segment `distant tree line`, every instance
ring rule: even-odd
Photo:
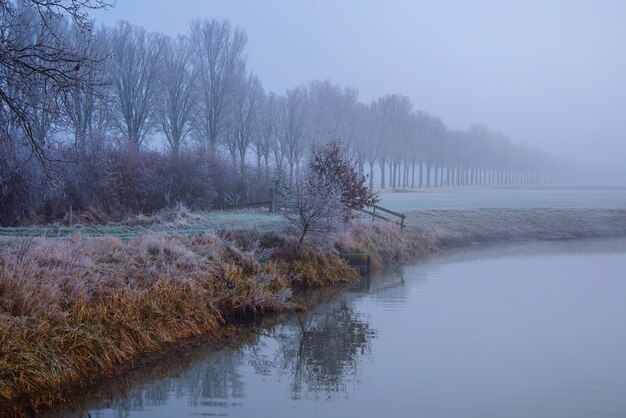
[[[225,21],[197,19],[192,22],[188,34],[174,37],[148,31],[124,21],[112,27],[95,28],[87,18],[87,9],[107,6],[98,0],[0,0],[0,224],[18,224],[38,217],[43,221],[57,219],[72,205],[76,209],[94,208],[114,218],[137,212],[152,212],[180,201],[193,208],[212,208],[225,203],[262,198],[276,179],[292,182],[314,147],[337,139],[347,144],[361,172],[369,175],[369,187],[407,188],[482,185],[538,184],[549,181],[552,162],[543,154],[512,144],[505,135],[476,124],[466,131],[448,130],[440,119],[414,109],[408,97],[394,93],[368,103],[359,102],[357,89],[318,80],[289,89],[282,95],[266,91],[258,77],[248,69],[246,58],[247,33]]]

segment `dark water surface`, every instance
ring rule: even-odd
[[[400,271],[363,281],[351,290],[330,295],[316,294],[323,301],[306,314],[287,316],[253,328],[246,341],[234,341],[218,352],[202,348],[120,383],[120,387],[108,387],[78,405],[72,414],[96,417],[171,417],[202,416],[273,417],[626,417],[626,240],[591,240],[509,245],[450,252]]]

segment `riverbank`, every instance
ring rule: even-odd
[[[493,243],[501,241],[546,240],[559,240],[604,237],[617,237],[626,236],[626,210],[620,209],[479,209],[475,210],[443,210],[411,211],[406,213],[406,234],[395,235],[397,228],[386,228],[386,224],[359,224],[352,228],[350,232],[341,236],[337,244],[340,250],[346,252],[361,252],[371,254],[373,266],[377,268],[383,265],[397,262],[404,263],[440,250],[482,243]]]
[[[356,279],[358,275],[336,255],[311,246],[296,246],[283,235],[276,233],[261,234],[253,231],[230,231],[219,236],[209,233],[190,238],[186,237],[146,234],[126,243],[114,237],[94,238],[75,236],[68,240],[38,239],[3,246],[0,261],[0,402],[28,400],[34,411],[64,399],[60,388],[73,384],[87,384],[97,376],[108,374],[140,356],[163,349],[176,341],[216,331],[233,320],[275,312],[301,309],[291,297],[293,291],[343,283]]]
[[[339,258],[335,252],[365,252],[371,255],[374,268],[422,257],[441,248],[494,240],[559,239],[597,236],[626,235],[626,210],[584,210],[483,210],[479,211],[434,211],[410,213],[407,218],[409,226],[405,232],[387,224],[358,223],[340,236],[334,251],[310,246],[298,247],[286,236],[277,232],[234,231],[188,237],[148,233],[126,243],[114,237],[94,238],[75,236],[68,240],[41,239],[13,242],[0,249],[0,400],[6,414],[24,414],[63,401],[66,391],[78,385],[86,385],[103,376],[112,375],[137,358],[166,349],[174,343],[198,335],[217,333],[234,320],[271,313],[303,309],[292,296],[293,291],[348,283],[357,278],[355,272]]]

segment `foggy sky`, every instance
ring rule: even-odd
[[[513,141],[595,167],[606,166],[619,172],[619,177],[626,181],[626,145],[626,1],[527,1],[307,0],[262,1],[254,0],[118,0],[115,8],[92,14],[99,21],[110,25],[122,18],[148,29],[169,34],[188,33],[189,23],[194,17],[227,19],[248,32],[248,67],[260,77],[266,89],[280,93],[302,82],[327,78],[336,83],[357,87],[361,101],[367,102],[388,93],[401,93],[410,96],[415,106],[441,118],[451,128],[465,129],[471,123],[480,122],[509,134]]]

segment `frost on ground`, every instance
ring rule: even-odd
[[[434,210],[409,212],[406,219],[407,229],[423,237],[428,237],[438,246],[450,246],[463,245],[475,242],[485,242],[502,240],[563,239],[618,236],[626,236],[626,210],[620,209],[479,209],[475,210]]]
[[[626,208],[626,190],[620,189],[553,188],[480,187],[472,188],[445,188],[426,188],[400,192],[388,189],[380,193],[381,200],[379,205],[392,210],[403,212],[415,210],[471,210],[485,208],[528,209],[539,208],[570,209],[619,209]]]
[[[405,212],[407,217],[405,222],[409,232],[413,232],[424,238],[437,241],[438,245],[461,245],[471,242],[486,242],[492,240],[551,239],[563,239],[626,235],[626,210],[620,209],[475,209],[473,210],[410,210]],[[84,236],[113,236],[123,239],[130,239],[147,232],[161,232],[171,235],[195,236],[208,231],[235,229],[254,229],[261,232],[280,230],[286,227],[286,221],[279,214],[256,210],[232,212],[219,211],[211,212],[187,213],[183,216],[171,218],[166,216],[154,217],[143,217],[140,223],[134,218],[122,223],[80,227],[53,226],[44,227],[0,228],[0,237],[44,236],[49,237],[66,237],[78,233]],[[364,215],[363,222],[370,222],[370,218]]]
[[[192,236],[201,234],[207,231],[214,231],[224,229],[254,229],[263,232],[282,229],[286,224],[285,220],[279,214],[258,210],[232,212],[226,211],[198,212],[193,213],[182,211],[155,215],[151,216],[139,215],[119,223],[110,223],[106,225],[93,225],[87,226],[79,224],[72,227],[61,225],[51,225],[43,227],[28,227],[0,228],[0,237],[19,237],[28,236],[51,237],[66,237],[78,233],[84,236],[113,236],[123,239],[130,239],[147,232],[162,232],[167,234]]]

